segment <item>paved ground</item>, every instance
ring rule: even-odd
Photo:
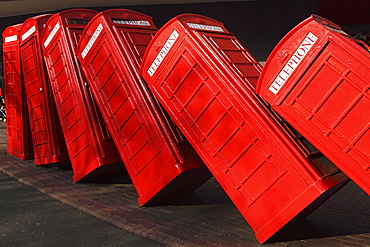
[[[212,179],[192,194],[175,199],[162,206],[140,207],[137,202],[137,196],[132,184],[124,177],[111,178],[117,183],[72,183],[72,170],[46,166],[34,166],[32,161],[23,161],[6,154],[5,124],[0,123],[0,171],[33,188],[61,202],[134,234],[168,246],[260,246],[253,236],[253,232],[240,214],[214,179]],[[262,246],[370,246],[370,197],[351,182],[341,190],[299,224],[278,233],[271,242],[265,244]]]
[[[20,183],[6,175],[0,172],[0,232],[0,246],[7,247],[24,247],[35,246],[39,247],[84,246],[88,247],[95,246],[107,246],[159,247],[162,245],[123,230],[109,223],[105,222],[90,215],[68,206],[48,196]]]

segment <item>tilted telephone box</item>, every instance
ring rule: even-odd
[[[125,170],[117,149],[105,124],[100,112],[86,83],[75,54],[75,49],[83,31],[87,24],[98,12],[86,9],[69,9],[53,15],[46,24],[41,37],[41,42],[48,74],[66,143],[74,174],[72,179],[76,182],[86,180],[93,181],[102,176],[115,173],[120,168]]]
[[[5,100],[6,104],[7,136],[7,153],[24,160],[33,159],[34,156],[31,131],[25,92],[22,72],[21,70],[20,47],[20,39],[19,32],[22,24],[18,24],[16,25],[7,27],[2,33],[3,39],[3,56],[4,78]]]
[[[47,14],[27,19],[23,24],[20,31],[20,48],[22,68],[23,75],[28,107],[34,150],[34,165],[41,165],[65,162],[69,160],[65,142],[61,129],[52,93],[46,72],[40,41],[40,36],[46,22],[53,15]]]
[[[348,181],[347,177],[331,164],[323,164],[329,161],[321,160],[311,161],[284,127],[278,123],[273,115],[255,93],[254,89],[261,71],[261,66],[237,39],[234,35],[225,28],[222,23],[207,17],[193,14],[183,14],[172,19],[160,29],[147,48],[140,71],[152,91],[193,146],[254,231],[259,242],[263,243],[290,221],[304,217],[339,189]]]
[[[284,37],[274,49],[267,60],[258,83],[257,93],[261,95],[271,106],[278,113],[350,178],[366,192],[370,195],[370,114],[369,110],[370,106],[370,47],[345,33],[339,26],[317,15],[312,15],[294,28]]]
[[[139,196],[138,200],[141,205],[150,204],[158,200],[195,190],[212,176],[207,169],[190,145],[173,125],[171,119],[167,117],[138,73],[139,68],[145,49],[154,35],[157,31],[151,17],[134,11],[121,9],[103,11],[95,17],[89,24],[82,35],[76,52],[85,75],[122,157],[124,163]]]

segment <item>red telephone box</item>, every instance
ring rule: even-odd
[[[294,28],[276,46],[267,60],[258,83],[257,93],[261,95],[277,112],[339,168],[366,192],[370,195],[370,115],[369,111],[370,103],[370,47],[348,35],[337,25],[319,16],[312,15]]]
[[[7,153],[24,160],[30,159],[34,158],[32,138],[29,119],[23,80],[23,76],[21,72],[20,47],[19,42],[19,32],[22,24],[17,24],[19,25],[10,26],[5,29],[2,34],[3,38],[3,55],[4,77],[5,96],[7,119],[7,134],[8,140]]]
[[[98,12],[86,9],[69,9],[53,15],[46,24],[41,37],[41,42],[48,74],[66,143],[74,174],[73,178],[75,182],[87,177],[89,175],[90,180],[104,172],[115,172],[115,169],[109,168],[112,166],[116,167],[118,162],[122,162],[117,149],[107,129],[100,112],[97,107],[90,90],[86,83],[75,54],[75,49],[83,31],[87,24]],[[124,169],[123,163],[121,168]]]
[[[255,86],[262,66],[254,59],[233,34],[227,31],[223,24],[208,17],[192,14],[184,14],[176,17],[162,27],[147,48],[140,72],[164,107],[200,155],[215,177],[253,229],[259,242],[264,242],[290,221],[304,217],[344,185],[349,179],[325,159],[310,160],[294,140],[292,135],[278,123],[273,115],[254,92]]]
[[[179,133],[170,120],[164,113],[138,73],[139,68],[145,49],[157,30],[150,17],[131,10],[118,9],[100,12],[89,24],[82,35],[76,52],[85,75],[104,117],[139,196],[139,203],[142,205],[150,203],[156,200],[194,190],[209,179],[211,175],[189,144]]]
[[[61,130],[60,125],[50,87],[47,77],[40,42],[40,36],[46,22],[51,16],[50,14],[33,17],[28,19],[24,22],[20,31],[20,48],[22,68],[28,107],[33,144],[34,148],[34,164],[37,165],[49,164],[68,161],[68,156],[64,139]]]

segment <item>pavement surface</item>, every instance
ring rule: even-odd
[[[125,246],[160,247],[162,245],[150,240],[146,239],[123,230],[109,223],[105,222],[90,215],[68,206],[34,189],[22,184],[0,172],[0,217],[1,221],[0,228],[0,246],[7,247],[38,246],[36,247],[70,246],[84,246],[88,247],[95,246]]]
[[[252,230],[219,185],[213,178],[193,193],[169,200],[161,205],[146,207],[140,207],[137,201],[137,195],[133,186],[126,175],[111,176],[94,183],[72,183],[72,169],[55,166],[34,166],[32,160],[24,161],[6,154],[7,141],[5,123],[0,122],[0,171],[21,183],[35,189],[48,197],[44,198],[38,214],[25,210],[19,213],[27,218],[29,214],[33,217],[38,217],[28,223],[34,226],[51,225],[50,217],[55,219],[54,224],[60,224],[60,233],[76,232],[81,235],[94,228],[95,238],[103,241],[95,242],[88,237],[83,237],[87,242],[75,241],[73,245],[68,246],[149,246],[153,241],[161,245],[170,246],[301,246],[370,246],[370,197],[353,182],[349,183],[305,219],[297,224],[278,232],[270,242],[261,245],[256,241]],[[86,216],[91,215],[98,219],[96,223],[109,230],[104,230],[100,233],[97,226],[91,227],[86,218],[71,217],[72,223],[60,223],[60,210],[50,210],[57,201],[69,206],[79,214]],[[5,212],[0,212],[0,246],[13,246],[1,242],[9,237],[16,239],[22,237],[25,242],[32,238],[32,227],[21,233],[11,230],[16,226],[7,226],[2,217],[10,216]],[[126,234],[125,231],[144,239],[150,240],[148,244],[139,242],[141,240],[115,240],[111,243],[104,241],[118,234]],[[10,193],[5,193],[0,190],[0,211],[5,211],[3,204],[18,199]],[[59,236],[51,233],[49,246],[67,246]],[[1,188],[10,182],[8,178],[0,176]],[[30,197],[24,192],[23,199]],[[112,234],[103,231],[115,231]],[[9,213],[16,215],[16,210]],[[28,208],[25,203],[23,209]],[[72,227],[75,223],[79,227]],[[34,199],[37,204],[39,199]]]

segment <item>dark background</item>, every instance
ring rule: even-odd
[[[370,0],[258,0],[252,1],[221,2],[213,3],[179,4],[128,6],[115,6],[100,8],[95,8],[85,7],[99,11],[116,8],[125,8],[138,11],[151,16],[158,28],[176,15],[184,13],[194,13],[204,15],[223,22],[226,28],[235,35],[257,60],[262,61],[266,60],[270,52],[283,36],[288,32],[296,25],[312,14],[318,14],[328,19],[341,26],[344,30],[353,36],[359,32],[366,33],[370,32]],[[0,18],[0,33],[8,26],[23,22],[28,18],[38,14],[30,14],[4,18]]]

